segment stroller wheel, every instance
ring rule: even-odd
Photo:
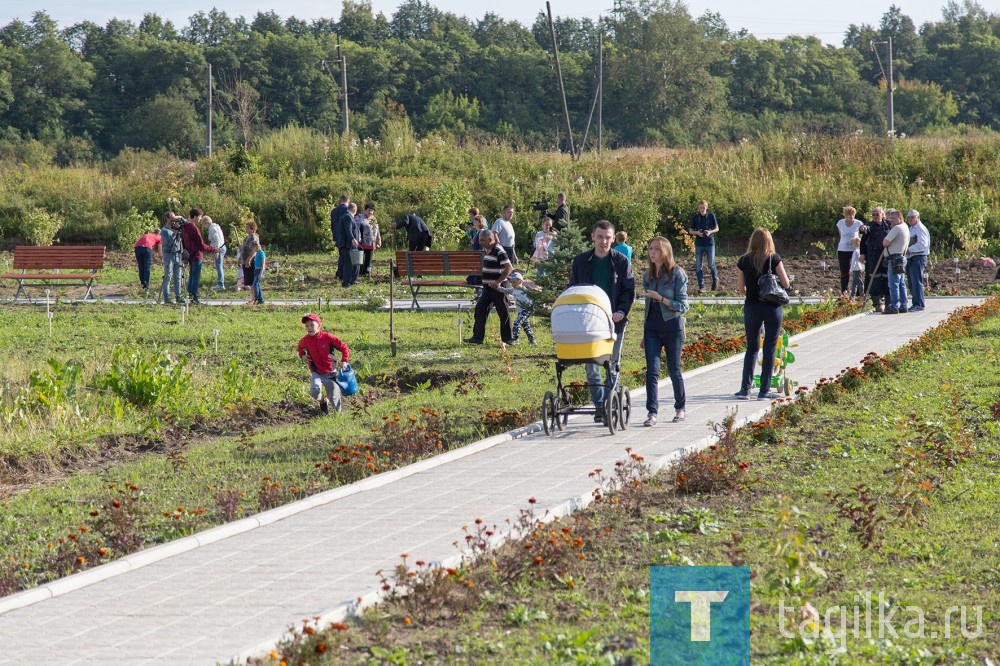
[[[618,392],[611,392],[605,403],[605,423],[609,430],[613,436],[620,428],[621,422],[621,400]]]
[[[621,430],[627,429],[630,420],[632,409],[630,394],[629,390],[623,387],[621,394]]]
[[[557,412],[555,404],[555,396],[550,392],[546,392],[542,400],[541,417],[545,434],[549,437],[555,429],[557,417]]]
[[[554,402],[556,409],[556,417],[555,424],[559,431],[563,431],[568,421],[568,413],[572,404],[568,393],[565,388],[561,388],[559,394]],[[560,410],[566,410],[559,415]]]
[[[786,376],[783,381],[783,391],[785,396],[788,397],[791,395],[791,383],[790,379]]]

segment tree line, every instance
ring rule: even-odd
[[[416,132],[519,147],[567,149],[547,18],[541,12],[530,27],[488,13],[476,21],[439,10],[424,0],[406,0],[391,17],[373,11],[368,0],[344,0],[339,19],[304,20],[259,12],[250,21],[215,10],[193,14],[183,28],[150,13],[138,23],[114,19],[103,26],[87,21],[62,28],[43,11],[0,28],[0,159],[65,165],[100,160],[127,148],[167,151],[189,159],[205,153],[208,69],[212,65],[214,145],[248,148],[259,136],[292,124],[334,134],[342,125],[340,78],[336,57],[338,43],[347,61],[351,135],[375,140],[388,122],[408,121]],[[669,0],[617,0],[613,12],[598,20],[559,17],[554,23],[570,114],[578,143],[595,94],[598,41],[604,36],[603,121],[605,146],[648,145],[691,146],[709,142],[734,142],[775,132],[884,135],[887,130],[883,53],[880,64],[870,44],[893,39],[895,131],[910,135],[952,135],[1000,130],[1000,16],[969,0],[946,3],[939,21],[917,25],[893,5],[877,25],[851,25],[841,46],[825,45],[815,37],[757,38],[744,31],[732,32],[718,13],[692,17],[683,3]]]

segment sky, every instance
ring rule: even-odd
[[[790,34],[813,35],[830,44],[840,44],[849,25],[867,23],[875,26],[891,5],[895,4],[919,26],[926,21],[939,21],[946,0],[888,0],[880,2],[869,0],[840,0],[821,2],[793,0],[688,0],[686,4],[692,16],[697,17],[709,10],[720,14],[731,30],[745,29],[760,38],[780,38]],[[201,0],[0,0],[0,27],[14,19],[29,20],[35,11],[44,10],[63,28],[86,19],[103,26],[111,18],[128,19],[138,23],[145,13],[154,13],[172,21],[178,29],[183,28],[191,15],[199,11],[208,12],[213,6],[233,17],[242,15],[249,20],[259,11],[274,11],[283,18],[295,16],[306,21],[318,18],[339,18],[342,0],[281,0],[218,0],[214,2]],[[545,11],[544,0],[506,0],[502,2],[471,2],[467,0],[430,0],[431,4],[439,9],[476,19],[490,11],[530,27],[539,11]],[[552,0],[553,15],[595,19],[610,13],[614,0]],[[399,0],[372,0],[373,9],[390,17],[399,4]]]

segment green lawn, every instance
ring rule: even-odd
[[[819,387],[797,403],[777,409],[767,421],[736,433],[731,460],[749,463],[745,472],[717,472],[709,466],[729,459],[719,449],[687,462],[684,472],[711,476],[723,486],[714,492],[688,493],[676,491],[677,470],[660,474],[637,489],[629,485],[582,513],[488,556],[462,570],[438,575],[410,560],[388,580],[391,589],[411,592],[410,596],[376,606],[350,624],[314,633],[312,627],[259,663],[358,664],[394,663],[603,664],[647,663],[649,659],[649,566],[749,564],[752,574],[752,664],[981,664],[1000,655],[997,552],[1000,460],[1000,401],[994,371],[1000,356],[1000,299],[994,298],[981,310],[985,318],[962,317],[887,359],[871,358],[863,377],[856,375]],[[831,620],[832,633],[823,637],[823,623],[800,625],[803,602]],[[879,636],[879,603],[893,630]],[[842,632],[837,607],[847,607],[847,632]],[[778,612],[781,605],[790,610],[782,636]],[[866,634],[865,605],[872,607],[872,631]],[[627,478],[640,471],[641,462],[629,461]],[[966,623],[948,608],[967,607]],[[853,606],[863,613],[855,635]]]

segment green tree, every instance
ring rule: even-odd
[[[470,99],[464,95],[455,96],[450,89],[431,97],[422,119],[421,125],[425,131],[440,131],[462,133],[467,129],[475,126],[478,120],[480,109],[478,100],[474,98]]]
[[[940,85],[932,82],[923,83],[900,78],[894,91],[894,107],[895,127],[898,132],[913,135],[922,134],[934,129],[938,129],[948,126],[953,118],[958,114],[958,109],[951,93],[944,93]]]
[[[618,128],[625,140],[632,143],[694,143],[710,133],[714,115],[721,111],[724,90],[722,84],[709,71],[719,52],[713,43],[705,38],[703,29],[691,18],[683,4],[666,0],[623,0],[613,23],[613,53],[606,54],[605,97],[605,118]]]
[[[534,299],[536,311],[546,315],[551,312],[551,306],[561,292],[568,288],[572,262],[577,255],[592,248],[593,244],[590,240],[590,230],[581,228],[576,221],[570,221],[558,235],[556,239],[554,253],[541,265],[545,272],[537,276],[535,281],[543,289]]]
[[[174,91],[168,91],[142,104],[124,118],[118,140],[124,146],[149,150],[165,149],[171,153],[192,160],[203,153],[205,143],[204,126],[191,105],[177,103],[178,93]]]
[[[37,138],[58,137],[70,133],[74,116],[83,109],[86,97],[94,77],[93,68],[79,57],[61,38],[54,21],[43,12],[35,12],[30,23],[15,21],[0,29],[0,47],[4,48],[4,57],[0,64],[4,66],[4,72],[0,74],[0,81],[7,80],[6,86],[0,82],[0,97],[5,86],[16,103],[9,103],[0,115],[0,124],[12,127],[25,135]]]

